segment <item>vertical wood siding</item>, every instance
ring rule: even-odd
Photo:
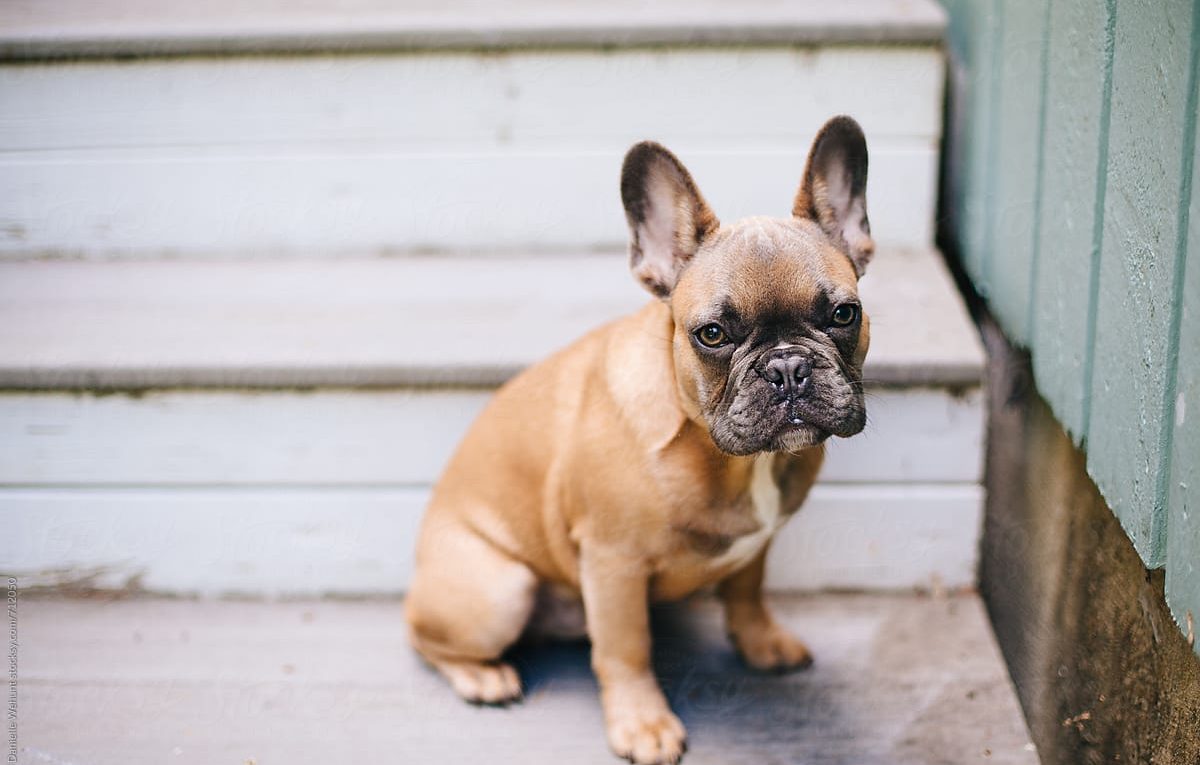
[[[1080,436],[1088,431],[1093,333],[1103,215],[1107,169],[1111,87],[1113,0],[1108,0],[1108,8],[1097,13],[1095,0],[1058,0],[1052,2],[1047,34],[1054,55],[1048,57],[1045,80],[1046,117],[1041,136],[1043,161],[1039,171],[1042,182],[1039,206],[1040,225],[1037,258],[1032,297],[1034,312],[1031,345],[1037,349],[1041,362],[1036,369],[1038,388],[1056,407],[1057,414],[1069,432]]]
[[[1200,192],[1200,163],[1196,156],[1200,143],[1193,142],[1192,151],[1191,197],[1188,211],[1186,247],[1188,255],[1181,280],[1182,288],[1178,361],[1176,375],[1171,462],[1168,496],[1166,586],[1173,610],[1184,629],[1194,636],[1200,629],[1200,466],[1200,356],[1200,262],[1196,255],[1200,250]],[[1198,97],[1193,89],[1193,100]]]
[[[1068,431],[1087,452],[1089,470],[1148,567],[1166,567],[1168,601],[1181,627],[1200,622],[1200,427],[1200,215],[1194,195],[1200,29],[1200,4],[1182,0],[945,0],[950,16],[951,51],[964,88],[950,135],[963,143],[951,148],[950,229],[968,274],[1011,339],[1031,350],[1038,386]]]
[[[1005,3],[1002,26],[998,32],[999,68],[996,74],[996,110],[993,117],[996,127],[988,177],[992,190],[992,204],[987,219],[990,254],[986,263],[986,279],[991,286],[992,303],[1017,342],[1028,344],[1032,265],[1034,261],[1037,214],[1036,194],[1040,177],[1038,172],[1041,147],[1042,83],[1046,50],[1044,28],[1047,0],[1025,0]]]

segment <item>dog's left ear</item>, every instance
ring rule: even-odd
[[[801,184],[793,205],[793,216],[816,221],[837,245],[845,250],[861,278],[874,252],[874,243],[871,237],[865,197],[868,168],[868,153],[865,137],[859,123],[847,116],[839,116],[831,119],[821,128],[810,151]]]
[[[719,228],[719,222],[706,203],[685,167],[669,150],[656,142],[644,141],[633,146],[626,155],[621,173],[621,194],[631,235],[630,266],[634,276],[651,292],[663,300],[670,296],[682,270],[695,254],[704,238]]]

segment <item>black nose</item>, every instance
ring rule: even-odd
[[[792,394],[799,394],[804,392],[808,386],[812,369],[811,362],[803,356],[796,354],[773,357],[763,366],[761,374],[765,379],[781,393]]]

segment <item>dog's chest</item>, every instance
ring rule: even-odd
[[[714,557],[710,564],[713,569],[738,569],[755,557],[784,521],[781,492],[774,476],[774,454],[765,454],[757,457],[754,463],[749,491],[749,497],[754,517],[758,524],[758,529],[734,539],[728,549]]]
[[[774,476],[775,455],[764,455],[757,458],[751,468],[750,480],[745,492],[730,504],[706,507],[700,516],[694,509],[686,520],[675,525],[676,537],[681,543],[674,554],[661,559],[652,590],[655,600],[671,600],[683,597],[701,588],[719,581],[750,563],[764,548],[770,538],[787,518],[784,498]]]

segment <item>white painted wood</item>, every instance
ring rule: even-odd
[[[852,484],[893,482],[922,483],[979,483],[983,477],[983,459],[986,436],[985,392],[980,386],[951,390],[940,388],[879,388],[867,387],[868,425],[862,433],[848,439],[832,438],[827,443],[827,458],[821,473],[822,481]]]
[[[880,242],[924,247],[931,241],[941,116],[941,53],[934,47],[833,47],[796,50],[771,48],[596,52],[573,51],[271,59],[265,58],[8,66],[0,77],[0,257],[39,255],[161,257],[329,256],[422,250],[494,250],[623,247],[626,235],[616,184],[622,155],[632,142],[647,137],[664,141],[685,159],[720,217],[787,213],[813,133],[833,113],[851,113],[864,124],[872,150],[870,190],[873,229]]]
[[[411,574],[412,550],[426,491],[416,489],[193,489],[0,489],[0,571],[20,574],[27,586],[91,574],[93,585],[122,586],[132,579],[147,589],[174,593],[284,595],[339,593],[393,593],[405,589]],[[803,509],[782,529],[769,557],[768,584],[774,590],[829,588],[896,589],[973,586],[975,579],[977,540],[982,511],[982,489],[974,484],[854,486],[818,485]]]
[[[644,305],[651,298],[629,276],[624,256],[585,256],[577,254],[528,258],[470,257],[238,262],[149,261],[0,263],[0,386],[27,389],[136,389],[161,387],[494,385],[605,322]],[[881,248],[859,287],[872,327],[871,348],[863,371],[869,382],[893,385],[978,386],[985,356],[977,333],[937,251]]]
[[[0,148],[20,152],[81,149],[278,146],[338,147],[348,144],[378,149],[538,150],[626,143],[646,136],[672,142],[766,145],[808,141],[831,113],[853,113],[872,140],[931,140],[941,133],[940,111],[935,106],[943,64],[935,47],[828,46],[812,48],[767,48],[511,51],[482,55],[447,53],[380,56],[211,58],[142,62],[91,62],[66,65],[8,65],[0,79]]]
[[[416,533],[427,494],[425,489],[312,489],[230,490],[195,488],[139,490],[0,490],[0,520],[6,533],[0,539],[0,570],[36,572],[30,582],[61,583],[80,573],[97,572],[94,582],[101,587],[122,587],[133,579],[152,590],[176,593],[279,595],[294,593],[395,593],[405,588],[410,578]]]
[[[289,148],[109,150],[0,155],[0,257],[335,257],[413,252],[494,251],[618,248],[626,244],[627,232],[618,194],[619,168],[630,141],[583,149],[568,147],[531,152],[371,151],[369,147]],[[754,214],[787,215],[808,151],[807,140],[785,146],[675,145],[719,215],[731,220]],[[872,228],[883,245],[924,246],[931,241],[937,165],[936,144],[872,146],[870,188]]]
[[[560,0],[513,0],[500,4],[484,0],[282,0],[210,0],[200,3],[160,0],[7,0],[0,4],[0,56],[17,58],[254,53],[268,51],[345,53],[359,50],[506,49],[515,46],[597,46],[726,44],[941,43],[947,13],[933,0],[857,0],[849,4],[819,0],[741,0],[734,5],[723,0],[664,1],[612,0],[602,3],[565,3]]]
[[[0,393],[0,484],[41,485],[167,486],[294,485],[328,486],[428,484],[435,480],[450,453],[490,395],[486,390],[409,390],[389,391],[251,392],[149,392],[140,396]],[[869,391],[867,431],[850,439],[831,439],[822,476],[827,483],[947,483],[980,481],[984,431],[983,393],[978,387],[957,394],[934,388],[882,389]]]
[[[798,515],[783,527],[773,541],[767,562],[767,586],[774,590],[953,588],[975,586],[984,504],[984,489],[977,484],[817,485]]]

